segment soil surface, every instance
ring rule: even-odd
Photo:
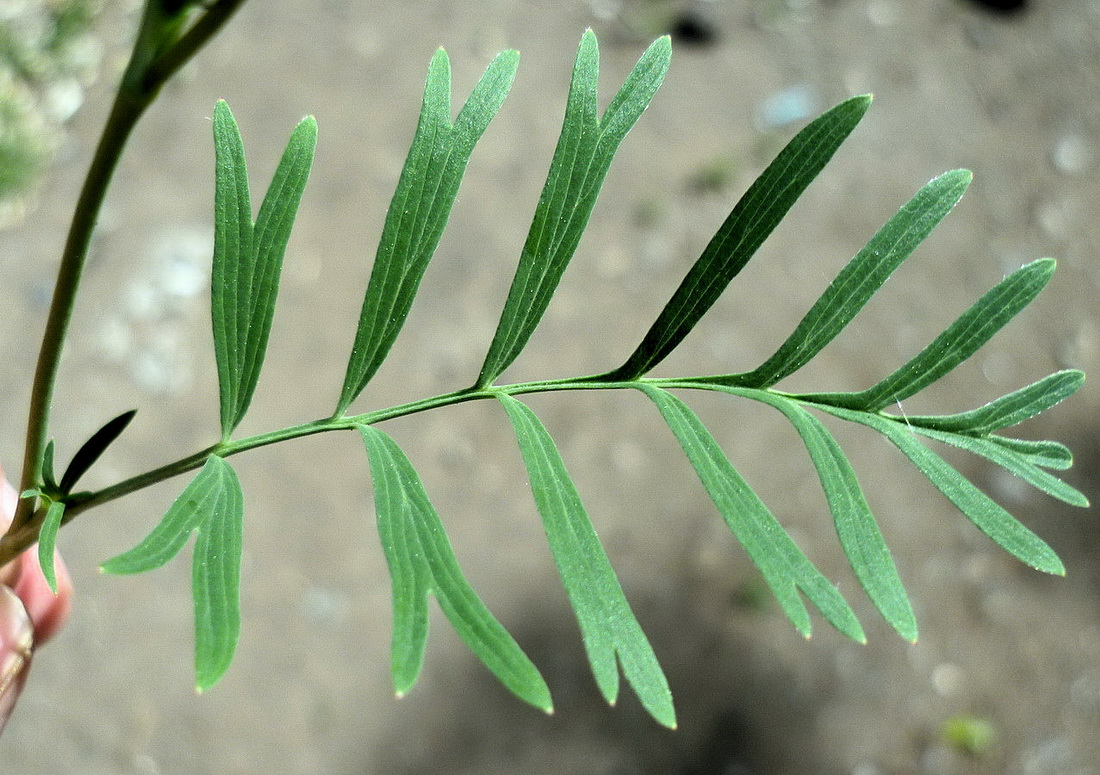
[[[860,389],[895,369],[1012,268],[1050,254],[1060,269],[1042,297],[964,367],[900,409],[911,414],[963,411],[1065,366],[1100,373],[1100,1],[1036,0],[1010,18],[950,0],[734,0],[684,7],[666,3],[255,0],[166,92],[138,128],[103,217],[63,368],[54,429],[62,459],[107,419],[136,406],[138,417],[86,482],[99,487],[212,443],[217,419],[215,373],[207,321],[213,158],[209,120],[216,98],[229,99],[244,135],[256,189],[265,186],[292,125],[307,112],[320,121],[318,156],[287,259],[266,371],[242,434],[328,415],[337,395],[382,220],[414,128],[426,64],[439,44],[451,54],[457,106],[496,51],[513,46],[523,53],[514,90],[475,152],[447,232],[391,358],[357,405],[366,410],[465,386],[473,380],[492,334],[555,143],[576,44],[588,25],[601,37],[603,105],[651,38],[675,24],[681,30],[666,83],[619,153],[580,249],[544,322],[505,380],[581,375],[612,367],[628,354],[740,194],[803,122],[852,93],[874,92],[872,111],[736,282],[658,374],[720,373],[750,369],[771,354],[846,261],[931,176],[959,166],[976,172],[969,195],[835,343],[784,386],[794,390]],[[1055,547],[1070,569],[1065,580],[1031,572],[987,540],[880,438],[831,423],[859,473],[917,610],[922,637],[909,646],[880,621],[844,562],[810,463],[784,420],[729,397],[688,396],[748,480],[857,610],[870,638],[865,647],[845,640],[818,618],[807,642],[783,618],[643,396],[584,393],[534,397],[529,401],[555,435],[630,599],[670,678],[681,722],[677,733],[656,727],[626,688],[618,708],[601,702],[538,522],[511,433],[498,406],[463,405],[387,425],[420,470],[471,582],[544,672],[556,699],[552,718],[513,700],[464,648],[437,610],[420,684],[398,701],[389,682],[389,584],[373,523],[371,484],[362,445],[352,434],[308,438],[236,458],[247,504],[243,637],[231,672],[206,696],[192,692],[189,564],[184,557],[155,573],[123,579],[100,576],[96,565],[142,538],[183,486],[174,480],[88,513],[61,533],[78,592],[71,626],[36,657],[32,678],[0,747],[2,772],[107,774],[380,773],[964,774],[1081,775],[1100,773],[1100,549],[1095,512],[1066,508],[972,457],[947,456]],[[0,234],[0,462],[17,470],[30,372],[66,224],[133,22],[117,8],[101,23],[109,63],[27,224]],[[1078,455],[1068,479],[1096,499],[1100,392],[1092,381],[1074,399],[1019,432],[1068,442]],[[967,716],[994,733],[975,753],[951,742],[944,725]]]

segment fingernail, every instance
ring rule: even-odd
[[[5,586],[0,586],[0,732],[9,717],[22,688],[30,664],[33,645],[33,625],[22,602],[11,589]]]

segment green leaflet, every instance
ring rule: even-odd
[[[418,126],[389,209],[365,297],[336,415],[343,415],[380,367],[404,323],[424,273],[442,235],[473,148],[501,106],[511,86],[518,64],[519,52],[505,51],[498,55],[485,72],[452,126],[450,100],[450,65],[446,53],[440,48],[431,59]]]
[[[719,297],[830,159],[864,115],[871,102],[870,96],[857,96],[849,99],[817,118],[796,135],[742,197],[677,289],[635,351],[624,364],[606,376],[612,380],[630,380],[645,374],[674,350]]]
[[[214,111],[215,167],[215,243],[211,285],[213,334],[218,371],[222,436],[227,441],[250,405],[264,358],[277,296],[282,263],[295,216],[311,169],[317,133],[316,121],[310,116],[302,120],[293,132],[253,225],[244,149],[239,130],[227,104],[219,100]]]
[[[535,707],[552,713],[550,692],[539,672],[511,636],[482,603],[463,576],[441,522],[409,460],[390,436],[370,426],[358,425],[366,447],[374,482],[378,528],[392,579],[394,617],[392,651],[392,669],[397,695],[402,696],[413,687],[421,668],[428,631],[427,594],[434,593],[447,618],[470,649],[514,694]]]
[[[716,390],[762,402],[782,412],[792,424],[803,441],[820,479],[841,545],[858,580],[885,620],[905,639],[915,643],[918,635],[916,619],[892,558],[863,494],[850,463],[839,445],[823,424],[805,409],[791,400],[766,390],[717,386]]]
[[[576,57],[562,131],[501,317],[476,385],[485,388],[518,356],[541,319],[582,236],[618,146],[651,101],[668,70],[672,47],[667,36],[658,39],[645,51],[601,118],[597,118],[597,87],[599,59],[596,35],[590,30],[584,34]]]
[[[1057,442],[1045,440],[1027,440],[1010,438],[992,434],[985,438],[991,442],[1020,455],[1036,466],[1058,470],[1065,470],[1072,466],[1073,456],[1070,450],[1065,446]]]
[[[65,509],[65,503],[60,501],[50,501],[47,513],[39,532],[38,547],[39,560],[43,575],[51,591],[56,595],[57,587],[54,560],[57,533],[62,521]]]
[[[667,391],[645,383],[639,383],[638,388],[653,400],[681,446],[719,512],[760,571],[790,620],[805,637],[811,634],[810,617],[798,593],[800,589],[835,628],[857,642],[867,642],[856,616],[836,588],[814,567],[747,483],[730,463],[718,443],[687,405]]]
[[[985,294],[920,353],[892,374],[867,390],[851,393],[806,394],[799,396],[808,400],[870,412],[876,412],[891,404],[908,398],[947,374],[973,354],[1035,298],[1048,282],[1055,269],[1055,261],[1049,258],[1036,260],[1018,269]]]
[[[503,405],[513,426],[530,480],[532,492],[564,587],[578,620],[589,661],[601,692],[610,705],[617,701],[619,686],[619,664],[643,705],[656,721],[671,729],[676,727],[675,712],[668,684],[650,644],[631,610],[613,570],[553,440],[539,419],[526,405],[506,394],[498,393],[497,397]]]
[[[713,378],[713,382],[750,387],[768,387],[801,368],[822,350],[857,314],[897,268],[931,232],[959,201],[973,177],[968,170],[955,170],[942,175],[927,184],[882,227],[863,249],[859,251],[832,282],[776,353],[755,370],[746,373]]]
[[[135,415],[137,410],[130,410],[109,421],[86,441],[75,454],[64,474],[58,487],[62,494],[68,494],[79,480],[126,428]]]
[[[236,473],[224,459],[211,455],[199,473],[175,501],[153,531],[134,548],[103,563],[101,569],[110,574],[135,574],[161,567],[179,553],[193,531],[198,533],[192,564],[192,590],[195,613],[195,655],[196,689],[201,692],[213,686],[229,667],[239,638],[240,628],[239,583],[243,525],[243,496]]]
[[[882,433],[909,458],[918,469],[983,532],[1008,552],[1033,568],[1056,575],[1066,575],[1064,566],[1053,550],[1043,541],[941,458],[914,438],[908,429],[894,420],[881,415],[818,404],[817,408],[841,418],[866,425]]]
[[[1039,467],[1024,456],[1012,451],[989,439],[913,426],[915,432],[944,443],[964,449],[987,459],[1019,477],[1038,489],[1068,504],[1080,507],[1089,507],[1089,502],[1086,496],[1068,484]]]
[[[994,400],[983,406],[970,411],[951,415],[931,416],[908,416],[904,419],[910,425],[952,433],[964,433],[970,435],[983,436],[1006,427],[1014,426],[1049,409],[1075,393],[1083,384],[1086,375],[1077,370],[1064,370],[1049,375],[1025,387]]]
[[[240,633],[240,565],[242,554],[243,522],[243,495],[235,472],[223,461],[223,493],[220,505],[197,530],[197,538],[193,552],[192,584],[195,618],[195,655],[196,691],[203,692],[217,683],[231,664]]]
[[[55,465],[55,442],[51,438],[44,447],[41,468],[43,483],[48,490],[53,491],[61,491],[56,480],[54,469]]]

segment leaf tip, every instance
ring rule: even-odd
[[[1036,259],[1029,264],[1025,265],[1026,268],[1042,276],[1044,284],[1053,274],[1057,267],[1057,261],[1052,257],[1045,257]]]

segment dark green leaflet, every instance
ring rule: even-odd
[[[576,57],[562,131],[500,320],[477,381],[479,387],[488,386],[515,360],[539,323],[581,239],[614,156],[621,142],[651,101],[667,72],[672,47],[667,37],[656,40],[642,56],[602,116],[597,118],[598,47],[594,33],[588,30],[583,37]]]
[[[619,686],[619,666],[649,713],[660,723],[673,729],[677,724],[669,686],[652,648],[631,609],[553,440],[536,415],[525,404],[501,392],[497,397],[505,408],[511,421],[530,480],[532,492],[562,581],[578,621],[593,674],[604,697],[611,705],[617,701]]]
[[[495,57],[452,125],[450,113],[450,64],[443,49],[437,51],[429,68],[419,123],[386,218],[365,297],[336,413],[342,416],[377,371],[388,354],[409,313],[420,282],[442,236],[472,151],[505,99],[515,75],[519,54],[508,50]]]
[[[644,375],[672,352],[716,301],[732,280],[743,268],[863,117],[871,102],[869,95],[849,98],[814,121],[796,135],[742,197],[677,289],[637,348],[624,364],[605,377],[610,380],[629,380]]]

